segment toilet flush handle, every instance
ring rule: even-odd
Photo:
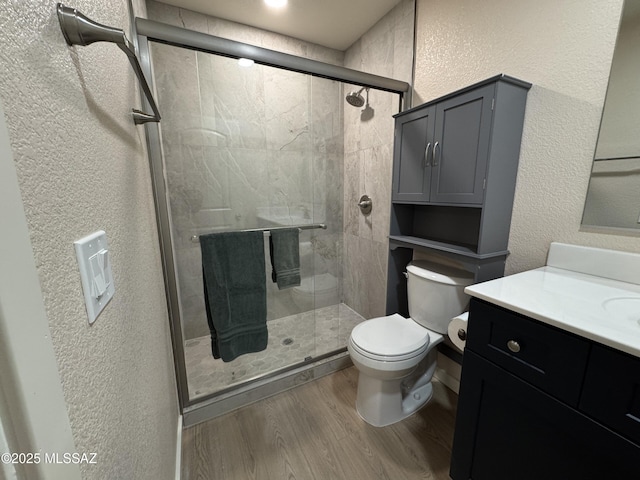
[[[409,278],[408,276],[408,272],[404,271],[403,274],[405,277],[406,278],[408,279]]]

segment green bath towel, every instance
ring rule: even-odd
[[[208,322],[211,334],[213,356],[227,362],[232,361],[240,355],[264,350],[267,345],[268,335],[266,321],[267,316],[264,249],[264,237],[262,232],[228,232],[200,236],[205,303]]]

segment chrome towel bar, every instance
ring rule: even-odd
[[[327,225],[323,223],[316,224],[308,224],[293,226],[271,227],[239,230],[237,231],[244,232],[260,232],[258,231],[266,232],[270,232],[276,230],[280,230],[292,228],[297,228],[300,230],[323,229],[327,229]],[[190,240],[195,243],[199,242],[199,235],[193,235]],[[221,231],[219,232],[211,232],[214,233],[223,233],[229,231]]]
[[[143,124],[149,122],[159,122],[161,117],[150,89],[137,58],[134,47],[121,30],[103,25],[93,21],[74,8],[57,3],[57,13],[60,27],[66,41],[69,46],[77,45],[86,46],[92,43],[101,41],[115,43],[127,56],[137,76],[144,94],[154,113],[153,115],[136,109],[132,109],[132,114],[135,124]]]

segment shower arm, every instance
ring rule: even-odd
[[[64,38],[69,46],[78,45],[83,46],[102,41],[114,43],[126,54],[144,92],[145,96],[153,111],[153,115],[134,108],[131,112],[136,125],[152,122],[159,122],[161,117],[148,84],[141,68],[133,46],[122,30],[106,26],[93,21],[74,8],[67,7],[61,3],[57,3],[57,15]]]

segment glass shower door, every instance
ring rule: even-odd
[[[243,67],[234,59],[152,42],[151,51],[158,101],[163,113],[161,128],[163,159],[181,322],[190,399],[211,395],[302,362],[307,362],[345,347],[350,330],[362,318],[342,304],[343,160],[343,87],[339,82],[260,65]],[[213,359],[204,303],[200,247],[197,235],[217,232],[290,226],[310,226],[321,224],[327,227],[300,230],[300,286],[281,290],[271,280],[267,233],[264,245],[266,262],[268,347],[265,351],[242,355],[230,363]]]

